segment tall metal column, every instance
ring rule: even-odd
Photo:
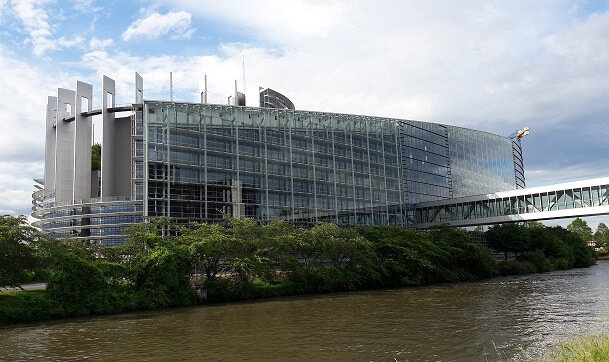
[[[74,144],[75,122],[65,122],[64,119],[73,116],[75,108],[74,102],[76,93],[72,90],[58,88],[57,104],[56,133],[57,137],[55,167],[55,202],[61,202],[72,201],[73,195],[74,158]]]
[[[57,112],[57,97],[49,96],[48,99],[46,117],[46,127],[45,150],[45,160],[44,187],[47,192],[51,193],[55,192],[55,162],[57,138],[56,132]]]
[[[82,111],[90,112],[92,108],[92,85],[78,81],[77,83],[75,98],[74,127],[74,173],[73,200],[86,199],[91,199],[91,161],[92,131],[92,121],[91,116],[82,116]],[[83,111],[83,99],[87,99],[87,108]]]
[[[102,78],[102,126],[103,132],[101,154],[101,196],[106,197],[115,196],[115,175],[114,171],[115,167],[114,163],[115,157],[115,114],[108,111],[108,108],[115,108],[115,81],[104,75]]]

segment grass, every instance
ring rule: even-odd
[[[579,337],[566,342],[560,343],[550,355],[550,360],[560,362],[573,361],[584,362],[609,361],[609,334],[602,334],[604,335]]]

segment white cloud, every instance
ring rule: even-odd
[[[560,171],[554,168],[542,168],[526,169],[525,174],[527,187],[533,187],[558,183],[575,181],[585,179],[607,177],[607,170],[594,164],[579,164],[560,167]]]
[[[21,21],[26,31],[30,37],[29,41],[32,45],[34,54],[39,55],[43,54],[48,50],[56,49],[56,44],[53,42],[50,27],[48,21],[48,16],[43,7],[51,1],[46,0],[12,0],[13,10],[18,19]]]
[[[113,39],[109,38],[105,39],[99,39],[94,37],[90,40],[89,45],[89,49],[92,50],[104,50],[109,47],[113,45]]]
[[[0,45],[0,72],[2,76],[3,85],[0,89],[0,103],[2,132],[0,134],[0,209],[11,214],[29,214],[31,206],[31,195],[33,191],[33,178],[39,178],[43,177],[44,139],[44,121],[47,95],[53,94],[53,87],[61,86],[61,80],[49,76],[44,72],[40,72],[36,67],[14,59],[10,53]]]
[[[57,46],[64,48],[69,48],[78,47],[82,48],[85,41],[85,38],[81,36],[76,36],[72,38],[59,37],[56,41]]]
[[[34,182],[30,176],[32,174],[43,172],[43,162],[24,163],[6,162],[0,162],[2,169],[0,173],[0,214],[9,214],[14,215],[31,213],[31,196],[34,190],[33,186]]]
[[[94,1],[92,0],[72,0],[74,9],[83,12],[97,12],[102,10],[103,8],[95,6],[94,5]]]
[[[609,93],[608,73],[602,64],[609,64],[609,34],[601,24],[609,24],[608,14],[601,14],[577,21],[569,20],[560,6],[546,9],[538,4],[525,11],[529,4],[520,2],[498,4],[491,6],[478,2],[420,7],[400,2],[354,2],[349,4],[329,2],[268,2],[252,4],[227,1],[210,6],[206,3],[189,4],[178,1],[175,10],[181,6],[202,19],[215,18],[256,38],[275,40],[272,50],[246,44],[226,44],[217,56],[232,64],[231,74],[212,68],[198,70],[214,78],[241,79],[241,57],[245,56],[249,84],[259,84],[277,88],[293,99],[298,107],[316,110],[356,113],[426,120],[475,127],[506,135],[526,122],[535,129],[570,119],[593,105],[602,112],[607,112],[607,103],[601,101],[602,95]],[[191,65],[197,57],[178,58],[163,71],[179,73],[181,64]],[[287,25],[291,18],[301,15],[312,27]],[[586,51],[567,56],[556,49],[578,49],[587,43]],[[266,16],[254,16],[263,9]],[[191,75],[196,69],[184,68]],[[252,91],[250,99],[257,99]]]
[[[178,38],[185,39],[190,38],[195,29],[190,27],[191,21],[191,14],[185,11],[171,12],[164,14],[148,11],[143,12],[144,17],[139,18],[132,23],[122,35],[122,40],[127,41],[134,37],[144,37],[150,39],[158,38],[165,35],[170,34],[172,38]]]
[[[207,73],[212,102],[222,103],[233,90],[234,79],[241,80],[243,56],[246,64],[248,105],[257,105],[257,85],[274,88],[288,96],[301,109],[362,114],[424,120],[475,128],[506,135],[523,126],[531,126],[532,134],[523,141],[528,184],[558,182],[568,178],[579,179],[606,175],[605,163],[609,152],[607,119],[609,115],[609,67],[609,13],[586,16],[572,11],[570,1],[546,3],[519,1],[489,3],[484,1],[427,2],[424,7],[418,3],[398,1],[282,1],[244,2],[235,0],[190,2],[185,0],[158,0],[165,5],[163,12],[143,11],[122,35],[125,41],[141,37],[190,36],[199,22],[209,21],[228,31],[211,29],[200,54],[195,43],[184,43],[192,49],[188,56],[167,55],[162,48],[155,49],[152,56],[116,51],[110,35],[97,35],[88,42],[88,51],[74,68],[98,89],[101,74],[117,79],[117,103],[131,102],[133,95],[133,72],[137,71],[144,76],[144,94],[147,99],[169,99],[169,74],[172,70],[177,100],[197,101],[203,75]],[[71,85],[79,77],[74,74],[53,75],[54,80],[35,70],[31,79],[7,79],[6,84],[16,83],[0,95],[0,105],[12,114],[6,122],[13,137],[0,136],[0,157],[23,157],[22,149],[34,148],[31,158],[41,160],[45,91],[66,82]],[[0,70],[5,74],[28,74],[30,65],[0,56]],[[28,35],[37,29],[48,42],[46,50],[61,46],[51,37],[49,28],[32,20]],[[83,41],[64,40],[63,46],[83,47]],[[23,110],[19,104],[15,99],[26,99],[32,105]],[[208,49],[220,42],[224,42],[215,52]]]
[[[292,35],[322,37],[329,34],[331,29],[339,23],[352,21],[348,16],[344,16],[345,12],[352,6],[345,2],[312,0],[314,1],[298,0],[289,1],[279,0],[273,0],[250,2],[235,0],[225,0],[221,2],[210,0],[204,0],[194,3],[188,0],[160,0],[169,7],[187,9],[194,14],[209,19],[216,21],[220,20],[228,23],[236,28],[255,28],[258,36],[282,42],[289,42]],[[375,21],[371,17],[370,21]]]
[[[3,13],[6,7],[7,1],[9,0],[0,0],[0,24],[2,23]]]
[[[84,38],[80,36],[53,38],[51,27],[48,21],[49,19],[45,6],[53,1],[48,0],[12,0],[11,2],[14,13],[16,17],[22,24],[29,37],[26,42],[31,44],[34,55],[42,56],[48,51],[66,48],[82,47],[84,43]],[[0,10],[2,5],[0,2]]]

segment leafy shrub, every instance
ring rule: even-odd
[[[109,286],[102,272],[94,263],[73,254],[67,253],[59,256],[55,264],[47,289],[51,298],[61,304],[68,315],[73,316],[87,315],[96,312],[96,306],[109,292]]]
[[[0,325],[52,319],[66,317],[68,315],[57,301],[53,300],[45,290],[35,290],[33,291],[6,292],[0,293]]]
[[[554,270],[554,265],[550,261],[545,255],[542,250],[534,250],[536,251],[526,253],[520,260],[526,261],[532,263],[535,267],[537,272],[545,272],[549,271]]]
[[[503,261],[498,263],[497,270],[500,275],[519,275],[536,273],[537,270],[534,264],[528,261],[520,260],[516,260],[514,261]]]
[[[130,268],[132,272],[134,284],[134,288],[146,296],[147,302],[143,305],[147,308],[163,308],[173,306],[182,306],[191,305],[196,302],[196,295],[190,284],[189,276],[191,271],[188,253],[183,248],[173,247],[158,247],[149,254],[136,256],[130,263]]]

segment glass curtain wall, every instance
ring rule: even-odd
[[[457,127],[447,126],[449,145],[450,168],[453,191],[452,197],[459,197],[511,190],[516,186],[515,163],[515,157],[512,145],[513,141],[507,138],[479,131]],[[524,185],[524,174],[522,173],[523,183]],[[519,162],[522,168],[522,161]]]
[[[407,193],[406,200],[409,204],[427,201],[432,201],[451,197],[450,171],[447,144],[446,127],[439,124],[411,121],[401,121],[401,139],[403,151],[403,165],[405,172],[404,182]]]
[[[164,102],[146,102],[143,112],[146,162],[145,188],[147,192],[145,208],[148,217],[169,216],[179,221],[221,222],[226,215],[237,218],[250,217],[262,221],[285,220],[301,226],[310,226],[323,220],[343,225],[369,225],[380,224],[405,226],[402,207],[405,201],[402,186],[401,155],[399,123],[394,120],[337,114],[255,108]]]

